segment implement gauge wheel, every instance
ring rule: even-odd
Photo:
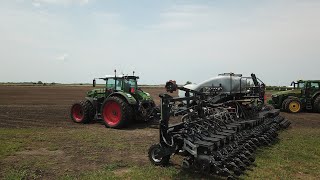
[[[293,113],[297,113],[300,112],[302,107],[301,106],[301,101],[297,99],[290,99],[286,104],[286,108],[287,112]]]
[[[119,97],[112,96],[114,97],[110,97],[105,100],[102,106],[101,113],[102,111],[102,118],[106,127],[115,128],[121,128],[127,126],[130,122],[132,118],[132,109],[126,101]]]
[[[148,156],[151,163],[157,166],[167,166],[169,164],[170,156],[171,155],[168,155],[161,157],[161,151],[163,151],[163,148],[159,145],[161,144],[156,144],[152,145],[149,149]]]
[[[79,123],[88,123],[94,119],[94,108],[90,101],[86,100],[85,100],[83,101],[82,101],[75,103],[71,106],[70,115],[71,118],[74,122]]]

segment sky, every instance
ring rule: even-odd
[[[131,74],[134,70],[140,77],[140,84],[163,84],[169,80],[175,80],[182,85],[187,81],[198,83],[216,75],[220,73],[229,72],[240,73],[247,77],[253,72],[268,85],[289,85],[293,80],[302,79],[320,79],[320,1],[314,0],[214,0],[134,0],[0,0],[0,82],[25,82],[35,81],[69,83],[90,83],[94,77],[103,77],[108,74],[112,74],[115,68],[119,74]]]

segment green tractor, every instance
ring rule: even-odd
[[[138,86],[137,81],[140,77],[134,76],[134,72],[132,76],[108,76],[104,78],[95,78],[93,81],[93,87],[97,86],[96,85],[96,79],[100,79],[105,81],[105,88],[98,89],[94,89],[88,92],[84,100],[73,104],[71,108],[71,118],[74,122],[79,123],[88,123],[94,120],[102,120],[106,127],[115,128],[121,128],[126,126],[133,121],[138,120],[147,121],[158,118],[159,114],[159,108],[155,104],[150,94],[141,90]]]
[[[297,113],[303,110],[318,112],[320,113],[320,80],[300,80],[296,82],[294,82],[293,81],[291,85],[294,87],[292,90],[283,91],[276,93],[272,94],[272,98],[269,102],[269,104],[272,104],[275,108],[279,108],[283,111],[294,113]]]

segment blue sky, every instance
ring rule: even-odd
[[[113,70],[117,69],[119,73],[131,73],[134,69],[141,77],[141,83],[150,84],[160,84],[172,79],[182,83],[189,81],[197,83],[223,72],[233,72],[248,75],[253,72],[267,83],[271,85],[285,85],[296,79],[320,79],[319,65],[320,49],[320,1],[310,0],[279,0],[257,1],[253,0],[235,1],[168,0],[156,1],[139,0],[135,1],[104,0],[3,0],[0,3],[0,81],[4,82],[13,81],[37,81],[70,83],[75,82],[91,82],[92,78],[112,74]]]

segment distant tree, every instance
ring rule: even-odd
[[[185,84],[185,85],[192,84],[192,82],[191,81],[187,81]]]
[[[42,81],[38,81],[37,85],[38,84],[43,84],[43,82]]]

